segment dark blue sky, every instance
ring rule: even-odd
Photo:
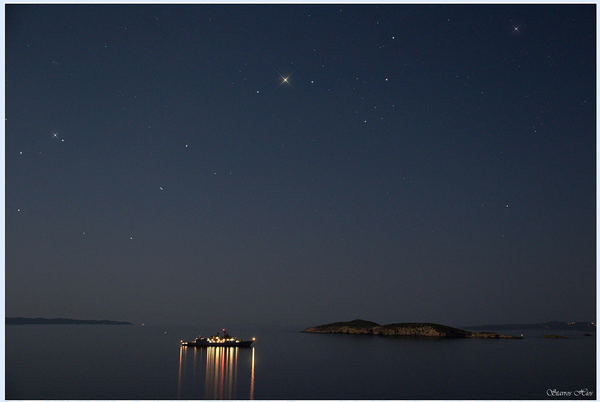
[[[138,322],[284,323],[306,325],[359,318],[382,322],[428,321],[451,325],[595,320],[596,308],[596,5],[201,5],[6,5],[6,315],[124,320]]]

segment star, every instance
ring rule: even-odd
[[[293,72],[286,76],[284,76],[276,70],[276,71],[281,78],[281,83],[277,86],[276,90],[278,88],[285,83],[286,84],[293,88],[293,87],[289,81],[289,80],[291,76],[294,72]]]
[[[282,81],[279,85],[278,87],[284,84],[285,83],[291,86],[291,85],[288,80],[291,75],[291,73],[289,76],[285,77],[280,75],[282,80]]]
[[[522,24],[516,25],[514,23],[511,18],[510,20],[509,20],[513,29],[512,33],[519,33],[520,35],[521,31],[519,29]]]

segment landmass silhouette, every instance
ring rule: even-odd
[[[371,321],[358,319],[348,322],[338,322],[307,328],[301,332],[316,333],[358,334],[369,335],[396,336],[429,337],[464,338],[520,339],[522,337],[506,335],[490,332],[471,332],[461,329],[434,323],[398,323],[381,325]]]
[[[44,318],[36,318],[14,317],[5,317],[5,325],[91,325],[134,325],[133,323],[127,322],[104,320],[83,320],[64,318],[54,318],[50,319]]]

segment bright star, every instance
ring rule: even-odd
[[[291,86],[291,85],[288,80],[291,75],[291,73],[289,76],[285,77],[280,75],[282,80],[282,81],[279,85],[278,87],[284,84],[285,83]]]
[[[515,25],[511,18],[509,21],[513,29],[512,33],[521,33],[520,28],[523,24]]]
[[[293,72],[290,74],[286,76],[284,76],[281,74],[276,70],[276,71],[279,75],[280,76],[282,81],[281,82],[277,87],[276,89],[278,88],[285,83],[286,84],[293,88],[293,87],[289,81],[290,78],[293,73]]]

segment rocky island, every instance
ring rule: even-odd
[[[431,323],[398,323],[382,325],[369,321],[357,319],[349,322],[337,322],[308,328],[302,331],[307,333],[350,334],[376,335],[387,336],[422,337],[470,338],[483,338],[506,339],[521,339],[521,337],[505,335],[491,332],[472,332],[448,326]]]

